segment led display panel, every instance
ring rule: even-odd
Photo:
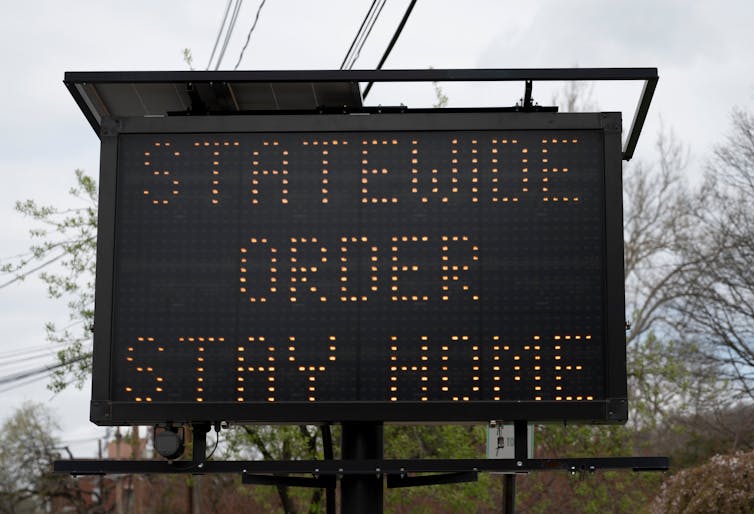
[[[566,115],[540,115],[544,123],[515,128],[522,115],[475,114],[454,129],[453,117],[423,115],[413,124],[411,115],[317,116],[243,130],[176,121],[122,129],[103,143],[103,173],[109,173],[114,215],[108,222],[112,251],[97,285],[108,289],[112,303],[105,313],[97,306],[97,323],[108,327],[95,344],[95,393],[91,417],[101,424],[202,420],[251,422],[344,420],[415,421],[513,419],[621,421],[625,392],[620,185],[619,131],[601,117],[571,118]],[[561,123],[549,129],[546,119]]]

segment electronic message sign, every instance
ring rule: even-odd
[[[213,421],[261,422],[368,421],[483,421],[493,419],[624,421],[626,388],[622,251],[620,120],[619,114],[469,113],[360,114],[142,118],[106,121],[103,139],[92,420],[101,424]]]

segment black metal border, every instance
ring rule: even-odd
[[[198,465],[189,461],[139,460],[105,460],[85,459],[54,461],[54,472],[82,475],[119,473],[126,474],[149,474],[162,473],[185,474],[226,473],[261,474],[303,474],[317,477],[322,476],[369,475],[380,478],[386,475],[406,476],[410,473],[451,473],[496,472],[500,473],[546,471],[590,472],[612,469],[631,469],[635,471],[663,471],[669,469],[669,459],[665,457],[593,457],[589,458],[498,459],[465,459],[325,460],[275,461],[208,461]]]
[[[648,80],[657,77],[657,68],[649,67],[645,68],[623,67],[625,68],[529,68],[507,69],[393,69],[371,70],[279,70],[237,71],[129,71],[65,72],[65,82],[97,83],[208,82],[405,82],[454,81],[521,81],[528,80],[549,81],[572,80]]]
[[[310,115],[298,115],[200,116],[123,118],[109,121],[107,125],[116,126],[119,134],[199,133],[270,132],[313,132],[414,130],[418,131],[469,130],[604,130],[604,118],[613,116],[620,123],[620,115],[616,113],[555,113],[491,112],[479,111],[445,112],[442,108],[420,112],[380,113],[365,115],[336,114]],[[618,139],[618,156],[620,156],[620,139]]]
[[[405,422],[485,422],[491,419],[519,419],[548,422],[623,423],[627,420],[624,312],[622,197],[620,146],[621,122],[618,113],[446,113],[439,109],[436,113],[352,115],[323,115],[221,116],[103,119],[102,153],[93,375],[93,389],[90,418],[95,423],[103,425],[233,421],[241,423],[276,423],[374,421]],[[113,300],[117,150],[117,135],[131,133],[249,132],[399,130],[480,130],[546,130],[569,129],[600,130],[604,135],[605,183],[605,303],[605,399],[592,401],[540,402],[368,402],[244,404],[229,403],[159,403],[111,402],[111,355]]]
[[[610,408],[616,401],[626,402],[625,397],[590,401],[460,402],[301,402],[240,404],[232,402],[222,402],[197,404],[190,402],[181,403],[91,402],[91,420],[98,425],[150,425],[167,422],[184,423],[227,421],[244,424],[284,424],[383,421],[398,423],[447,423],[479,423],[498,418],[510,419],[519,418],[541,422],[600,423],[610,424],[626,422],[625,417],[616,417]]]
[[[92,379],[92,409],[95,404],[110,401],[111,341],[112,325],[114,266],[115,247],[116,183],[118,152],[118,122],[111,120],[103,128],[101,137],[97,243],[95,290],[95,304]]]
[[[602,123],[604,138],[604,148],[603,153],[605,172],[604,202],[605,216],[605,258],[606,268],[605,287],[606,309],[605,314],[606,337],[610,350],[605,352],[605,368],[608,372],[606,378],[608,382],[607,390],[611,391],[613,400],[608,403],[608,416],[617,420],[628,421],[627,390],[627,377],[615,372],[615,370],[626,370],[627,363],[625,341],[625,294],[622,189],[622,165],[620,155],[620,145],[622,125],[620,113],[602,113]]]
[[[368,82],[450,82],[457,81],[474,82],[499,81],[644,81],[644,86],[637,105],[637,109],[623,151],[623,159],[628,161],[632,158],[659,78],[657,68],[577,68],[565,69],[549,68],[537,69],[524,68],[520,69],[438,69],[416,70],[294,70],[272,71],[154,71],[86,72],[65,72],[64,82],[98,136],[100,132],[99,116],[93,109],[91,101],[87,101],[83,85],[102,83],[174,83],[178,84],[224,82],[347,82],[351,83]]]

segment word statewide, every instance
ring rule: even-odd
[[[168,140],[154,142],[152,147],[143,151],[143,168],[145,172],[142,193],[148,202],[155,205],[166,205],[178,201],[188,193],[205,195],[212,205],[220,205],[228,195],[244,193],[249,204],[288,204],[303,191],[322,205],[344,199],[355,200],[357,204],[446,203],[462,202],[515,203],[526,196],[532,196],[543,202],[579,203],[580,199],[579,186],[572,183],[574,156],[570,149],[581,144],[577,138],[548,137],[519,139],[492,135],[486,137],[438,136],[382,136],[354,140],[346,138],[318,139],[291,135],[257,140],[250,144],[232,140],[193,140],[189,146],[178,145]]]

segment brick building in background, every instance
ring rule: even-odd
[[[128,514],[146,514],[153,511],[145,509],[147,489],[145,477],[130,475],[109,475],[105,476],[82,476],[75,479],[76,486],[67,497],[56,497],[52,502],[51,511],[55,513]],[[138,427],[134,428],[125,438],[118,429],[113,440],[107,443],[103,456],[101,445],[99,458],[118,460],[142,459],[147,457],[148,437],[141,437]]]
[[[270,500],[277,507],[277,497],[273,490],[265,488],[266,495],[253,494],[251,487],[241,485],[237,475],[123,475],[112,474],[104,476],[83,476],[75,478],[71,486],[71,494],[66,497],[56,497],[51,504],[51,513],[101,514],[224,514],[229,512],[270,513]],[[113,440],[107,444],[101,457],[106,459],[121,460],[163,458],[152,451],[152,430],[135,427],[125,435],[118,429]]]

